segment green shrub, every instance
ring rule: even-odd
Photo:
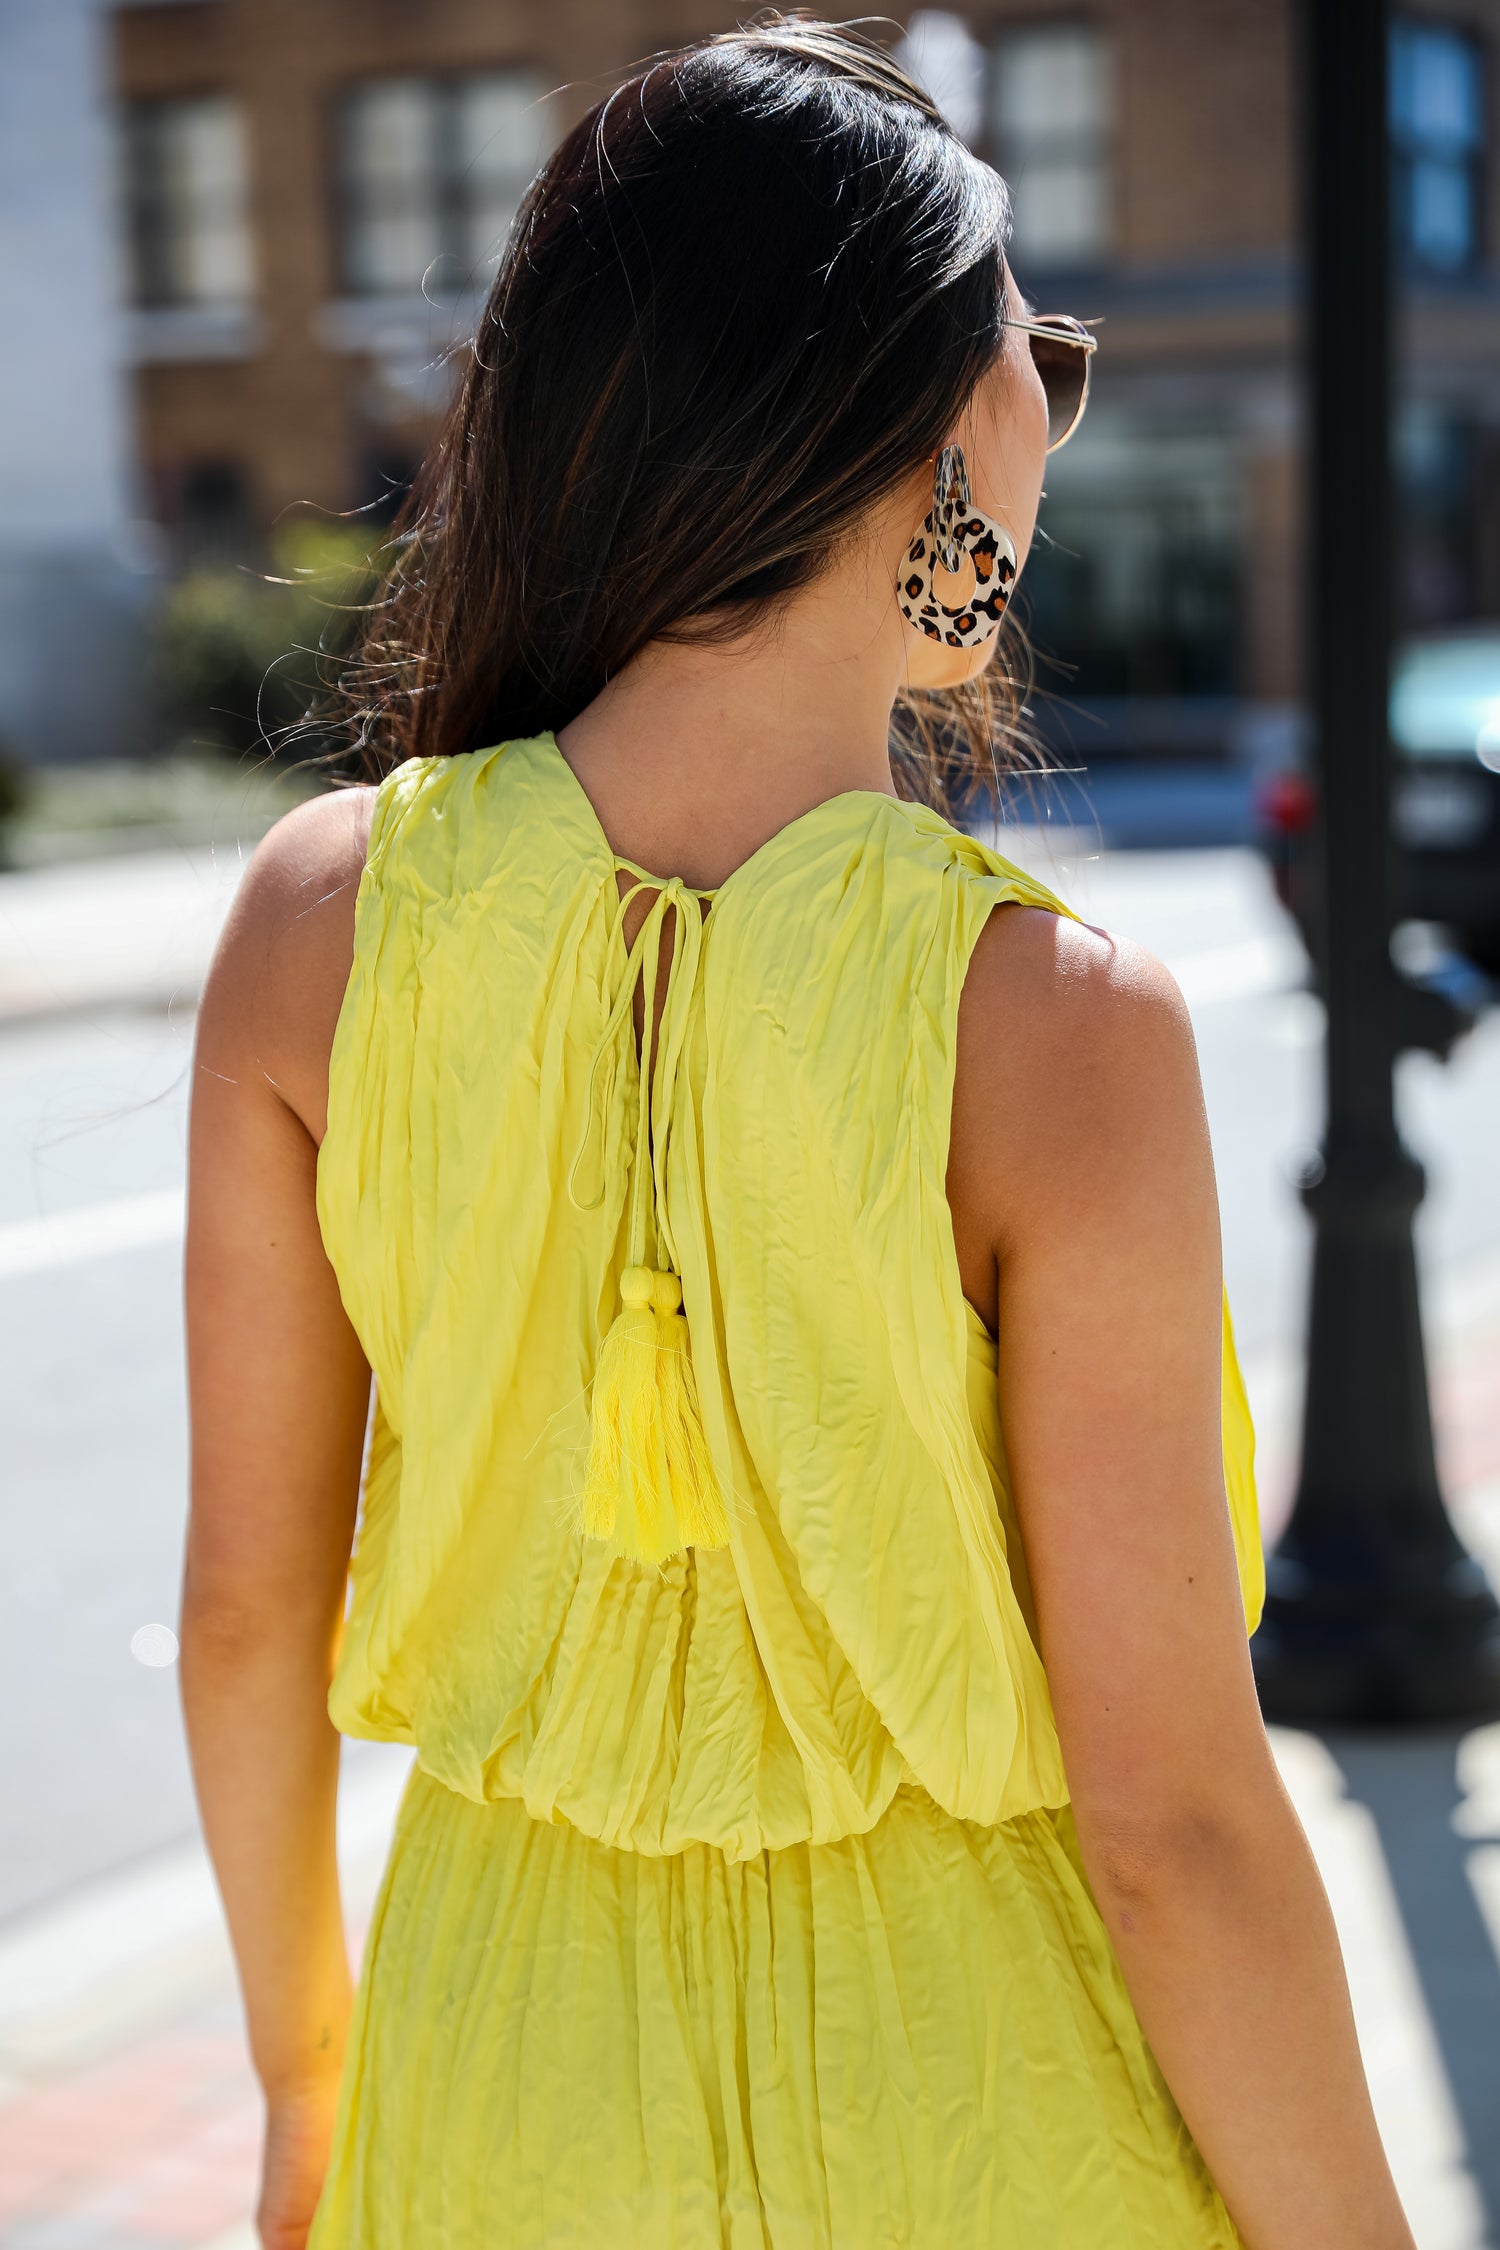
[[[236,754],[256,752],[301,760],[327,751],[336,739],[326,721],[306,716],[326,695],[341,657],[361,629],[360,610],[376,582],[369,535],[341,525],[305,522],[281,528],[273,543],[273,567],[268,575],[215,563],[191,569],[171,589],[157,617],[154,656],[155,676],[169,719],[188,743]]]
[[[27,770],[4,741],[0,739],[0,827],[13,820],[22,812],[29,800],[31,792]]]
[[[12,830],[31,799],[31,787],[27,769],[0,739],[0,870],[12,864],[11,839]]]

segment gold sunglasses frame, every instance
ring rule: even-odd
[[[1070,315],[1038,315],[1030,319],[1007,317],[1000,324],[1030,336],[1038,335],[1057,343],[1067,344],[1082,352],[1084,360],[1083,382],[1076,410],[1069,424],[1059,437],[1049,442],[1048,454],[1058,450],[1074,435],[1084,415],[1090,392],[1092,358],[1098,347],[1098,340],[1083,322]]]

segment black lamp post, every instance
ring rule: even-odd
[[[1306,1721],[1407,1720],[1484,1714],[1500,1709],[1500,1613],[1480,1566],[1463,1549],[1444,1508],[1434,1457],[1412,1228],[1424,1174],[1397,1134],[1394,1110],[1395,982],[1389,947],[1392,913],[1388,699],[1395,529],[1390,459],[1392,336],[1386,8],[1382,0],[1302,0],[1311,428],[1311,646],[1321,813],[1322,962],[1327,1012],[1325,1139],[1302,1189],[1315,1228],[1301,1478],[1290,1525],[1270,1561],[1266,1619],[1252,1647],[1266,1715]]]

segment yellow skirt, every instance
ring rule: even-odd
[[[1144,2041],[1082,1871],[1070,1816],[1039,1812],[992,1830],[953,1821],[916,1790],[903,1791],[870,1834],[731,1863],[706,1846],[659,1858],[605,1847],[566,1826],[535,1823],[517,1802],[477,1805],[416,1772],[409,1786],[368,1946],[331,2167],[309,2248],[316,2250],[968,2250],[1232,2250],[1238,2238]]]

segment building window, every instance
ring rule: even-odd
[[[424,287],[434,296],[450,296],[479,283],[499,252],[526,187],[546,150],[542,84],[528,73],[508,72],[449,79],[391,78],[360,85],[344,96],[340,121],[343,283],[353,295],[407,295]]]
[[[1459,273],[1474,267],[1481,253],[1484,141],[1483,58],[1479,43],[1464,31],[1434,23],[1401,22],[1392,28],[1390,99],[1395,158],[1394,209],[1397,238],[1412,263],[1436,272]]]
[[[1110,134],[1112,94],[1109,50],[1104,35],[1090,26],[1075,23],[1018,28],[1001,34],[994,47],[989,118],[996,160],[1014,197],[1014,252],[1024,271],[1088,266],[1108,251],[1111,229]]]
[[[144,308],[235,305],[247,303],[253,292],[253,256],[247,206],[247,173],[243,119],[238,105],[227,97],[135,103],[125,114],[123,144],[133,302]]]
[[[1046,543],[1033,550],[1026,567],[1027,630],[1038,659],[1040,682],[1065,699],[1172,698],[1232,695],[1239,685],[1245,539],[1243,487],[1232,432],[1210,423],[1170,426],[1099,403],[1069,446],[1047,463]],[[1073,746],[1087,758],[1088,731],[1072,731]],[[1049,712],[1067,734],[1065,708]]]
[[[226,460],[206,460],[187,464],[179,474],[173,514],[177,548],[183,561],[238,560],[249,550],[253,534],[253,521],[245,473],[238,463]]]
[[[896,52],[902,66],[927,92],[958,135],[972,144],[982,131],[986,69],[985,51],[962,19],[944,10],[921,9],[911,17]]]

